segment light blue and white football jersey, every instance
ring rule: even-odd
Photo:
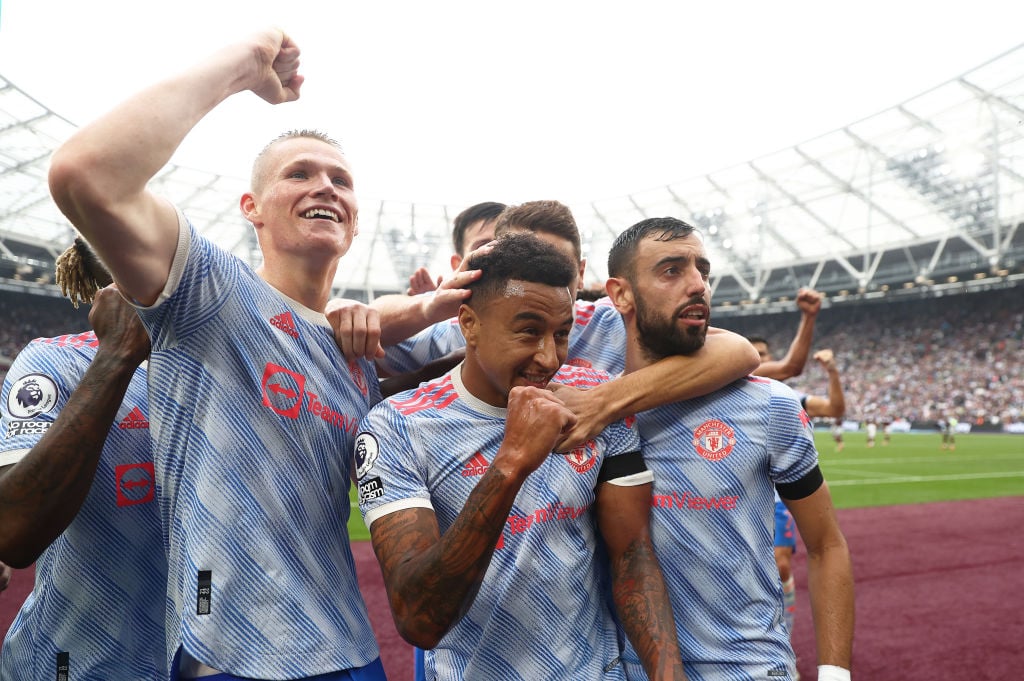
[[[597,530],[592,511],[599,473],[606,458],[639,450],[636,429],[621,421],[609,426],[601,435],[566,456],[552,455],[526,480],[515,501],[478,595],[466,615],[424,657],[427,680],[490,679],[536,681],[547,679],[624,679],[616,629],[603,592],[597,561]],[[375,407],[362,423],[356,451],[361,509],[366,525],[391,512],[416,507],[433,509],[442,533],[449,529],[497,452],[504,435],[506,410],[489,405],[470,395],[461,381],[461,364],[446,375],[391,398]],[[594,371],[563,367],[554,380],[583,388],[607,377]]]
[[[608,297],[593,302],[576,300],[575,305],[575,323],[570,333],[568,353],[566,364],[600,370],[615,376],[624,370],[624,350],[626,346],[626,332],[621,318]],[[465,341],[457,320],[453,318],[428,327],[415,336],[385,349],[384,367],[391,373],[402,373],[415,370],[430,362],[465,346]]]
[[[35,585],[10,628],[0,651],[0,678],[22,681],[51,681],[58,678],[124,680],[167,678],[164,639],[166,567],[155,492],[154,471],[146,390],[146,368],[138,367],[108,434],[89,493],[69,526],[40,556],[35,565]],[[98,342],[94,332],[34,340],[18,355],[3,381],[0,467],[17,463],[35,446],[57,418],[97,352]]]
[[[794,678],[795,659],[784,624],[781,585],[773,556],[775,484],[797,482],[813,471],[818,462],[810,424],[793,390],[776,381],[748,376],[706,397],[670,404],[638,414],[644,458],[655,477],[651,519],[653,540],[669,589],[687,676],[693,681]],[[647,678],[630,649],[627,666],[630,681]]]
[[[218,670],[245,677],[292,679],[367,665],[379,654],[358,584],[347,531],[351,454],[359,420],[380,397],[374,365],[363,360],[345,363],[325,316],[283,296],[240,260],[201,238],[180,215],[179,245],[164,294],[154,306],[138,310],[154,342],[150,370],[150,392],[162,516],[169,542],[168,660],[181,645],[191,657]]]

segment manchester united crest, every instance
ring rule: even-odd
[[[586,473],[594,466],[597,461],[597,448],[595,440],[589,440],[581,446],[575,448],[565,456],[568,463],[579,473]]]
[[[700,456],[710,461],[718,461],[729,455],[736,443],[735,432],[730,426],[717,419],[712,419],[705,422],[694,431],[693,442],[697,452]]]

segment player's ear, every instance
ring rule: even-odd
[[[452,254],[450,257],[450,266],[452,271],[457,270],[463,259],[462,255],[456,254]]]
[[[621,314],[628,314],[633,312],[634,308],[634,294],[630,284],[625,278],[613,277],[607,280],[605,288],[608,295],[617,311]]]
[[[251,193],[247,192],[242,195],[240,201],[240,209],[245,219],[255,226],[259,226],[259,213],[256,205],[255,196]]]
[[[457,317],[459,322],[460,328],[466,341],[467,345],[475,348],[477,344],[477,338],[479,333],[480,321],[476,311],[466,304],[462,304],[459,309]]]
[[[582,291],[585,287],[584,281],[587,259],[582,257],[579,264],[577,288],[577,291]]]

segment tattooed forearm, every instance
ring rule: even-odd
[[[611,561],[613,597],[622,626],[642,661],[649,678],[653,681],[664,679],[686,679],[679,653],[674,620],[668,594],[658,562],[650,542],[644,539],[637,539],[629,544],[624,551]]]
[[[487,471],[471,494],[453,525],[440,538],[433,513],[425,509],[415,509],[393,513],[376,520],[371,529],[373,543],[382,570],[397,628],[407,641],[422,648],[433,648],[445,633],[460,620],[475,599],[506,521],[519,486],[492,468]]]

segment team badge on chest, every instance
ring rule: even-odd
[[[596,442],[593,440],[589,440],[581,446],[575,448],[565,456],[566,461],[579,473],[585,473],[592,469],[597,461],[598,456]]]
[[[730,426],[717,419],[712,419],[705,422],[694,431],[693,442],[697,452],[702,457],[711,461],[718,461],[729,455],[736,443],[735,432]]]

